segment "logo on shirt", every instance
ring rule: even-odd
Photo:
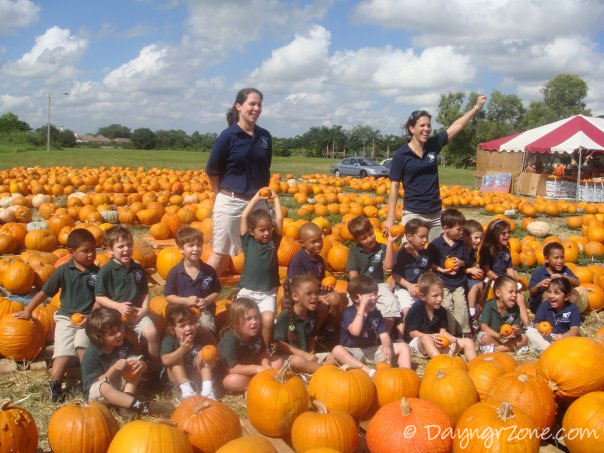
[[[254,353],[259,353],[262,349],[262,339],[260,338],[258,339],[257,339],[253,346]]]
[[[267,150],[269,147],[269,141],[267,137],[261,137],[260,140],[260,144],[261,148]]]
[[[200,288],[203,289],[208,289],[210,286],[213,280],[211,276],[206,276],[205,278],[204,276],[200,283]]]
[[[511,255],[509,253],[505,252],[503,255],[504,262],[505,261],[509,261],[511,259]]]
[[[424,256],[421,256],[418,261],[418,265],[419,267],[424,269],[428,267],[428,258]],[[418,271],[420,270],[416,269],[416,273],[420,272]]]
[[[143,271],[137,270],[134,273],[134,278],[137,283],[139,283],[142,281],[143,277]]]
[[[431,152],[427,154],[427,159],[431,162],[433,162],[434,161],[436,156],[435,155],[435,154]]]
[[[566,323],[570,322],[570,320],[571,312],[567,312],[563,313],[557,322],[562,322]]]
[[[96,285],[97,279],[97,275],[96,273],[94,274],[90,274],[86,282],[88,286],[94,288]]]

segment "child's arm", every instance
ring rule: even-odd
[[[391,362],[393,354],[393,349],[392,342],[390,336],[387,332],[384,332],[379,335],[381,346],[382,353],[386,362]]]
[[[488,278],[492,280],[496,280],[498,277],[498,275],[494,272],[491,270],[491,266],[488,264],[483,264],[482,267],[484,273]]]
[[[42,302],[46,300],[49,296],[42,291],[39,291],[32,299],[24,308],[24,309],[20,311],[12,314],[15,317],[21,319],[27,320],[31,319],[34,309],[39,306]]]
[[[538,282],[531,287],[529,281],[529,292],[530,296],[534,297],[538,295],[543,289],[547,289],[551,280],[552,279],[548,277]]]
[[[134,309],[132,302],[118,302],[113,300],[106,296],[101,296],[97,295],[95,301],[100,305],[104,307],[113,309],[119,312],[126,317]]]
[[[217,302],[219,298],[219,292],[214,292],[203,298],[200,298],[200,301],[203,308],[207,307]]]
[[[243,211],[241,215],[240,228],[240,234],[243,235],[248,232],[248,226],[247,219],[248,215],[252,212],[259,200],[263,199],[266,200],[269,198],[265,197],[260,197],[260,192],[261,188],[252,198],[246,206]]]
[[[573,336],[579,336],[580,334],[580,330],[578,326],[572,326],[568,331],[562,334],[551,334],[551,335],[554,340],[558,340],[562,338]]]
[[[488,324],[484,323],[481,322],[480,326],[482,331],[489,335],[497,340],[501,340],[501,336],[499,332],[497,332],[491,328]]]
[[[400,236],[392,236],[389,231],[386,247],[386,252],[385,257],[383,262],[383,266],[385,270],[390,271],[393,267],[395,263],[394,243],[398,238]]]
[[[276,233],[280,236],[282,235],[283,217],[283,211],[281,206],[280,199],[277,194],[271,188],[272,196],[274,201],[275,221],[274,228]]]
[[[449,333],[444,327],[441,327],[439,333],[434,336],[436,342],[439,343],[441,342],[437,339],[439,335],[441,335],[449,339],[450,342],[452,343],[457,341],[457,338]]]
[[[300,356],[309,361],[315,361],[315,356],[311,353],[295,347],[291,345],[285,341],[281,340],[276,342],[278,350],[287,354]]]
[[[506,274],[510,277],[514,279],[517,279],[517,274],[516,270],[512,267],[510,267],[506,269]]]
[[[417,296],[417,285],[408,281],[405,279],[400,275],[394,272],[393,271],[392,276],[394,281],[405,288],[409,293],[409,295],[413,298]]]
[[[127,360],[125,358],[119,359],[114,362],[107,371],[98,377],[97,381],[102,381],[106,379],[113,380],[116,376],[129,367]]]
[[[357,271],[352,271],[352,270],[348,272],[349,276],[349,280],[355,278],[359,276],[359,272]]]
[[[161,355],[161,360],[162,364],[166,367],[170,367],[179,364],[182,359],[186,353],[192,350],[194,345],[194,340],[193,336],[189,336],[183,340],[179,347],[173,351],[169,353]]]
[[[138,316],[137,314],[136,322],[149,313],[149,304],[150,300],[148,292],[144,298],[140,308],[138,310]]]
[[[196,305],[197,303],[198,298],[195,296],[189,296],[185,297],[183,296],[179,296],[175,294],[173,294],[165,296],[168,303],[184,305],[191,307]]]

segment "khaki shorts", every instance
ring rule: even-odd
[[[395,288],[394,294],[398,301],[401,309],[402,310],[410,308],[414,301],[414,300],[410,295],[406,288]]]
[[[364,348],[344,347],[353,357],[363,363],[372,362],[377,362],[384,361],[384,357],[381,349],[381,345],[376,345],[378,346],[373,346]]]
[[[208,329],[213,333],[216,333],[215,318],[215,316],[210,310],[204,309],[198,321],[199,325],[200,325]]]
[[[53,358],[65,356],[77,356],[76,349],[86,349],[90,343],[84,328],[77,328],[71,323],[70,318],[64,315],[59,315],[55,313],[54,316],[55,324],[54,345]]]
[[[101,387],[103,384],[112,385],[109,378],[105,378],[105,379],[101,381],[97,381],[92,384],[89,390],[89,394],[88,401],[94,401],[102,403],[107,405],[108,401],[105,398],[101,393]]]
[[[400,305],[398,300],[395,296],[390,287],[387,283],[378,283],[378,298],[376,306],[384,318],[401,318],[401,310]]]
[[[141,339],[143,330],[148,326],[152,326],[155,327],[155,325],[149,316],[146,315],[140,319],[136,324],[129,324],[129,326],[137,335],[138,340],[140,340]]]
[[[458,333],[465,334],[471,332],[469,320],[469,311],[464,288],[462,287],[458,287],[454,289],[444,289],[444,293],[442,305],[446,310],[448,323],[447,331],[452,335],[457,335]]]
[[[429,242],[430,242],[439,236],[443,231],[441,223],[441,211],[433,212],[435,213],[421,214],[413,213],[409,211],[403,211],[401,222],[404,226],[408,221],[415,218],[423,220],[430,225],[429,238]],[[403,242],[407,242],[406,241],[403,236]]]
[[[412,353],[427,359],[428,355],[424,353],[420,350],[420,338],[422,337],[415,337],[409,342],[409,346]],[[444,354],[448,353],[448,348],[437,348],[438,351],[442,354]]]
[[[275,313],[276,309],[276,293],[274,290],[266,291],[257,291],[241,288],[237,295],[238,298],[247,298],[255,302],[258,306],[260,313],[266,312],[270,312]]]

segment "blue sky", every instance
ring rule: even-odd
[[[587,104],[595,114],[604,114],[604,3],[600,0],[314,0],[288,2],[276,0],[106,0],[102,1],[58,0],[48,1],[0,0],[0,115],[11,111],[35,128],[46,124],[48,93],[52,92],[52,123],[80,133],[94,133],[99,128],[116,122],[133,129],[141,127],[217,133],[225,127],[224,115],[239,88],[252,85],[265,92],[264,109],[259,123],[278,137],[295,136],[314,126],[339,124],[349,129],[358,124],[368,124],[388,134],[400,134],[400,125],[411,110],[423,108],[436,112],[440,94],[455,91],[501,92],[519,95],[526,104],[541,97],[539,90],[548,80],[563,72],[580,75],[589,85]]]

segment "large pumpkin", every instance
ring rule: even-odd
[[[29,293],[35,280],[35,274],[29,265],[21,261],[17,261],[15,260],[8,265],[3,273],[2,282],[5,289],[14,294],[21,295],[25,295]]]
[[[32,317],[36,318],[42,326],[44,332],[46,343],[52,343],[54,339],[55,324],[54,315],[58,308],[53,305],[48,304],[36,307],[32,313]]]
[[[41,324],[36,319],[26,320],[16,318],[10,314],[0,318],[0,354],[8,358],[12,358],[16,361],[31,361],[40,353],[44,346],[45,342],[45,334]]]
[[[327,255],[327,263],[332,270],[336,272],[343,272],[346,270],[346,266],[349,248],[344,245],[340,243],[334,242],[332,246]]]
[[[309,398],[304,381],[299,377],[288,372],[289,364],[286,360],[280,370],[270,369],[257,374],[250,380],[247,392],[247,415],[252,425],[261,433],[268,436],[277,437],[288,434],[291,430],[294,419],[309,408]]]
[[[115,435],[119,429],[119,425],[107,407],[100,403],[94,402],[76,401],[61,407],[53,413],[48,424],[48,441],[53,453],[105,453]]]
[[[400,401],[392,402],[380,408],[368,424],[366,438],[368,447],[372,453],[397,453],[401,452],[420,453],[426,452],[439,453],[446,453],[451,450],[452,440],[450,433],[452,426],[448,416],[436,403],[415,398],[404,398]]]
[[[403,397],[410,398],[417,398],[419,394],[419,389],[421,380],[415,371],[407,368],[379,368],[372,377],[375,387],[375,392],[374,403],[381,407],[391,402],[399,402]]]
[[[278,453],[277,449],[273,446],[271,442],[261,435],[254,435],[239,438],[231,441],[219,448],[215,453]]]
[[[552,343],[540,356],[538,364],[538,374],[547,380],[555,382],[557,386],[556,396],[562,398],[577,398],[589,392],[602,390],[604,386],[604,345],[594,340],[583,337],[566,337]]]
[[[193,448],[184,433],[176,428],[176,422],[169,420],[159,419],[155,421],[145,420],[138,420],[130,422],[122,426],[111,442],[107,453],[123,453],[127,452],[138,453],[193,453]]]
[[[0,447],[3,452],[28,453],[34,453],[37,451],[38,439],[38,431],[34,419],[30,413],[24,409],[16,407],[11,407],[11,399],[5,399],[0,402]]]
[[[463,357],[453,354],[453,348],[451,348],[447,354],[440,354],[430,359],[427,365],[424,373],[426,374],[439,369],[448,368],[454,368],[459,369],[463,371],[467,371],[468,369],[467,365]]]
[[[25,238],[25,246],[27,249],[34,250],[50,252],[57,246],[57,237],[50,231],[46,229],[36,230],[28,232]]]
[[[473,367],[468,371],[468,375],[472,380],[475,386],[481,401],[486,400],[488,393],[497,380],[507,372],[499,363],[492,361],[485,361]]]
[[[328,409],[333,410],[334,409],[343,411],[348,413],[354,417],[358,417],[365,413],[372,405],[374,394],[374,385],[369,375],[360,369],[348,367],[349,366],[338,367],[331,365],[322,365],[312,376],[309,383],[309,394],[312,398],[317,399],[324,403]]]
[[[288,265],[292,258],[297,252],[301,250],[301,246],[300,242],[294,240],[288,237],[283,236],[280,243],[279,247],[277,251],[277,257],[279,266],[288,266]]]
[[[221,402],[198,396],[192,396],[183,400],[176,408],[171,417],[178,424],[178,428],[184,433],[191,444],[197,451],[206,452],[213,452],[228,442],[242,435],[242,429],[237,415],[227,406]]]
[[[328,447],[333,449],[342,453],[354,453],[358,440],[358,432],[355,420],[348,414],[344,412],[336,410],[329,411],[324,404],[317,400],[313,400],[313,405],[317,408],[317,412],[308,411],[301,414],[295,419],[291,431],[291,438],[294,449],[298,452],[304,452],[312,448],[323,447]]]
[[[157,257],[156,264],[156,268],[160,276],[165,280],[170,270],[183,259],[183,255],[176,246],[173,246],[162,249],[159,253]]]
[[[604,391],[598,391],[585,394],[573,402],[568,408],[562,421],[562,427],[564,431],[564,441],[567,448],[573,453],[601,453],[604,449],[604,444],[602,437],[604,430]]]
[[[493,352],[491,353],[483,354],[476,357],[469,362],[468,365],[469,370],[483,362],[491,362],[499,364],[506,372],[506,373],[511,372],[516,368],[518,364],[514,358],[510,354],[503,352]]]

